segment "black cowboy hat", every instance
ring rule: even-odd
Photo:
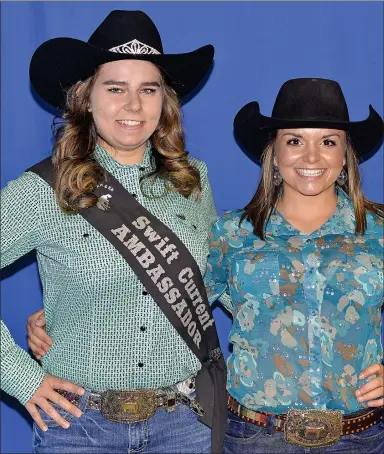
[[[109,62],[120,60],[131,59],[148,61],[158,66],[162,72],[167,82],[176,92],[181,97],[191,92],[205,76],[213,62],[214,50],[212,45],[207,45],[191,52],[179,54],[164,54],[160,35],[155,25],[149,17],[142,11],[125,11],[115,10],[110,13],[93,33],[87,42],[71,38],[56,38],[48,40],[38,47],[32,57],[30,65],[30,78],[32,86],[42,99],[56,108],[63,108],[65,104],[65,91],[79,80],[85,80],[93,74],[99,65]]]
[[[369,105],[370,114],[367,119],[359,122],[350,122],[347,105],[340,86],[337,82],[331,80],[315,78],[300,78],[289,80],[282,85],[276,99],[272,113],[272,118],[261,115],[258,102],[251,102],[240,109],[234,120],[234,134],[242,146],[259,162],[263,152],[269,142],[271,131],[279,129],[302,128],[323,128],[344,130],[348,132],[355,150],[361,163],[372,155],[372,151],[377,151],[384,135],[384,123],[379,114]]]

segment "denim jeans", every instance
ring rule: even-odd
[[[33,430],[33,453],[50,454],[62,453],[71,454],[86,454],[101,453],[106,454],[139,453],[143,454],[152,453],[210,453],[211,439],[211,430],[197,420],[197,416],[184,405],[178,405],[175,411],[168,413],[160,408],[148,421],[128,424],[112,422],[104,418],[99,410],[85,410],[89,392],[86,392],[82,398],[79,407],[84,413],[81,417],[77,418],[67,414],[64,410],[56,408],[62,416],[70,422],[70,428],[64,429],[42,412],[40,412],[48,427],[48,431],[44,432],[35,423]]]
[[[344,453],[346,454],[363,453],[367,454],[384,452],[384,422],[382,421],[368,429],[358,434],[343,436],[336,444],[321,448],[306,448],[287,443],[284,439],[284,434],[273,429],[264,428],[244,421],[233,414],[229,413],[228,417],[227,428],[224,450],[225,454],[235,453],[240,454],[275,454],[279,453],[288,454],[295,453],[302,454],[306,453],[315,454],[331,454]]]

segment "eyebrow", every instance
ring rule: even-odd
[[[125,86],[129,85],[128,82],[124,81],[110,80],[106,80],[108,81],[103,82],[102,85],[107,86],[114,85],[121,86]],[[149,82],[144,82],[140,85],[145,87],[152,86],[160,87],[160,83],[156,81],[147,81]]]
[[[287,133],[283,134],[283,137],[287,135],[289,135],[299,138],[303,138],[303,136],[299,134],[291,133]],[[340,135],[336,133],[332,133],[334,134],[330,134],[322,136],[322,138],[328,138],[334,136],[336,136],[340,138]]]

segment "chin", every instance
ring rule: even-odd
[[[301,188],[296,190],[302,195],[309,196],[316,196],[322,193],[326,189],[315,189]]]
[[[136,141],[133,143],[129,143],[123,142],[118,144],[118,148],[128,152],[130,151],[134,151],[138,149],[143,146],[146,142],[147,141],[140,141],[136,142]]]

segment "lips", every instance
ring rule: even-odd
[[[296,168],[295,171],[300,175],[304,177],[318,177],[322,175],[326,170],[327,169],[312,169]]]
[[[129,126],[132,127],[141,125],[143,123],[142,121],[132,120],[117,120],[118,123],[125,126]]]

